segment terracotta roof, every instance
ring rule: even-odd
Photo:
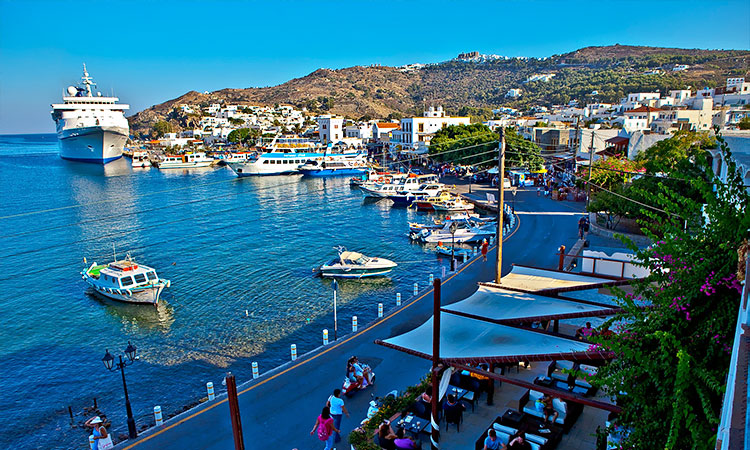
[[[399,126],[399,124],[395,123],[377,123],[377,127],[380,128],[398,128]]]
[[[641,107],[630,110],[625,112],[625,114],[636,112],[656,112],[663,111],[662,109],[657,107],[653,107],[641,106]]]

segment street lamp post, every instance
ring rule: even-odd
[[[449,227],[452,236],[451,257],[451,272],[455,271],[455,233],[457,229],[457,224],[456,222],[452,222]]]
[[[119,369],[121,373],[124,392],[127,416],[128,434],[130,439],[133,439],[137,437],[137,433],[135,421],[133,415],[128,393],[124,370],[125,367],[134,363],[137,358],[137,348],[129,342],[127,348],[124,350],[127,360],[123,361],[122,355],[118,355],[119,359],[118,363],[114,363],[115,358],[107,349],[102,360],[107,370],[112,371]]]

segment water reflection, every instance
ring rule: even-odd
[[[90,298],[94,299],[103,306],[106,313],[127,328],[136,328],[139,330],[146,330],[167,332],[175,320],[173,307],[165,300],[161,299],[157,306],[132,304],[109,299],[95,295],[90,289],[86,291]]]

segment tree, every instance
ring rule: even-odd
[[[616,335],[591,337],[597,347],[614,353],[615,359],[602,367],[591,382],[617,398],[617,404],[623,408],[616,423],[627,431],[622,448],[705,449],[713,448],[730,357],[741,287],[738,277],[738,255],[747,249],[746,231],[750,226],[750,216],[746,211],[750,199],[726,145],[722,142],[721,151],[728,164],[728,183],[722,183],[714,176],[704,158],[698,157],[693,163],[704,171],[700,177],[685,176],[684,180],[698,191],[699,199],[686,198],[681,191],[661,184],[659,191],[646,194],[644,201],[666,212],[660,214],[644,207],[641,211],[650,221],[644,231],[654,242],[653,246],[642,250],[629,243],[641,264],[652,271],[648,277],[634,283],[634,293],[618,292],[617,302],[625,311],[608,322],[617,321]]]
[[[168,121],[160,120],[153,125],[153,129],[157,137],[163,137],[167,133],[172,133],[172,126]]]
[[[227,137],[227,141],[234,143],[242,143],[246,141],[249,135],[250,129],[248,128],[242,128],[231,131]]]
[[[454,125],[437,130],[430,143],[429,152],[435,160],[440,161],[453,162],[464,165],[488,166],[496,164],[499,135],[485,125],[476,123],[468,125]],[[509,128],[506,132],[506,167],[525,167],[531,170],[538,170],[543,164],[539,148],[536,144],[525,140],[513,130]]]
[[[739,121],[738,126],[741,130],[746,130],[750,129],[750,117],[747,116],[745,117]]]
[[[245,121],[242,119],[232,117],[228,119],[229,123],[236,126],[243,125]]]

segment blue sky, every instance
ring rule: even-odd
[[[320,67],[335,68],[376,63],[391,65],[449,60],[464,50],[513,56],[549,56],[593,45],[623,44],[694,48],[750,49],[750,1],[540,1],[377,1],[202,1],[58,1],[0,0],[0,133],[54,132],[48,104],[59,101],[63,88],[78,81],[84,61],[103,94],[113,89],[123,102],[131,104],[131,113],[191,91],[275,85],[307,74]]]

